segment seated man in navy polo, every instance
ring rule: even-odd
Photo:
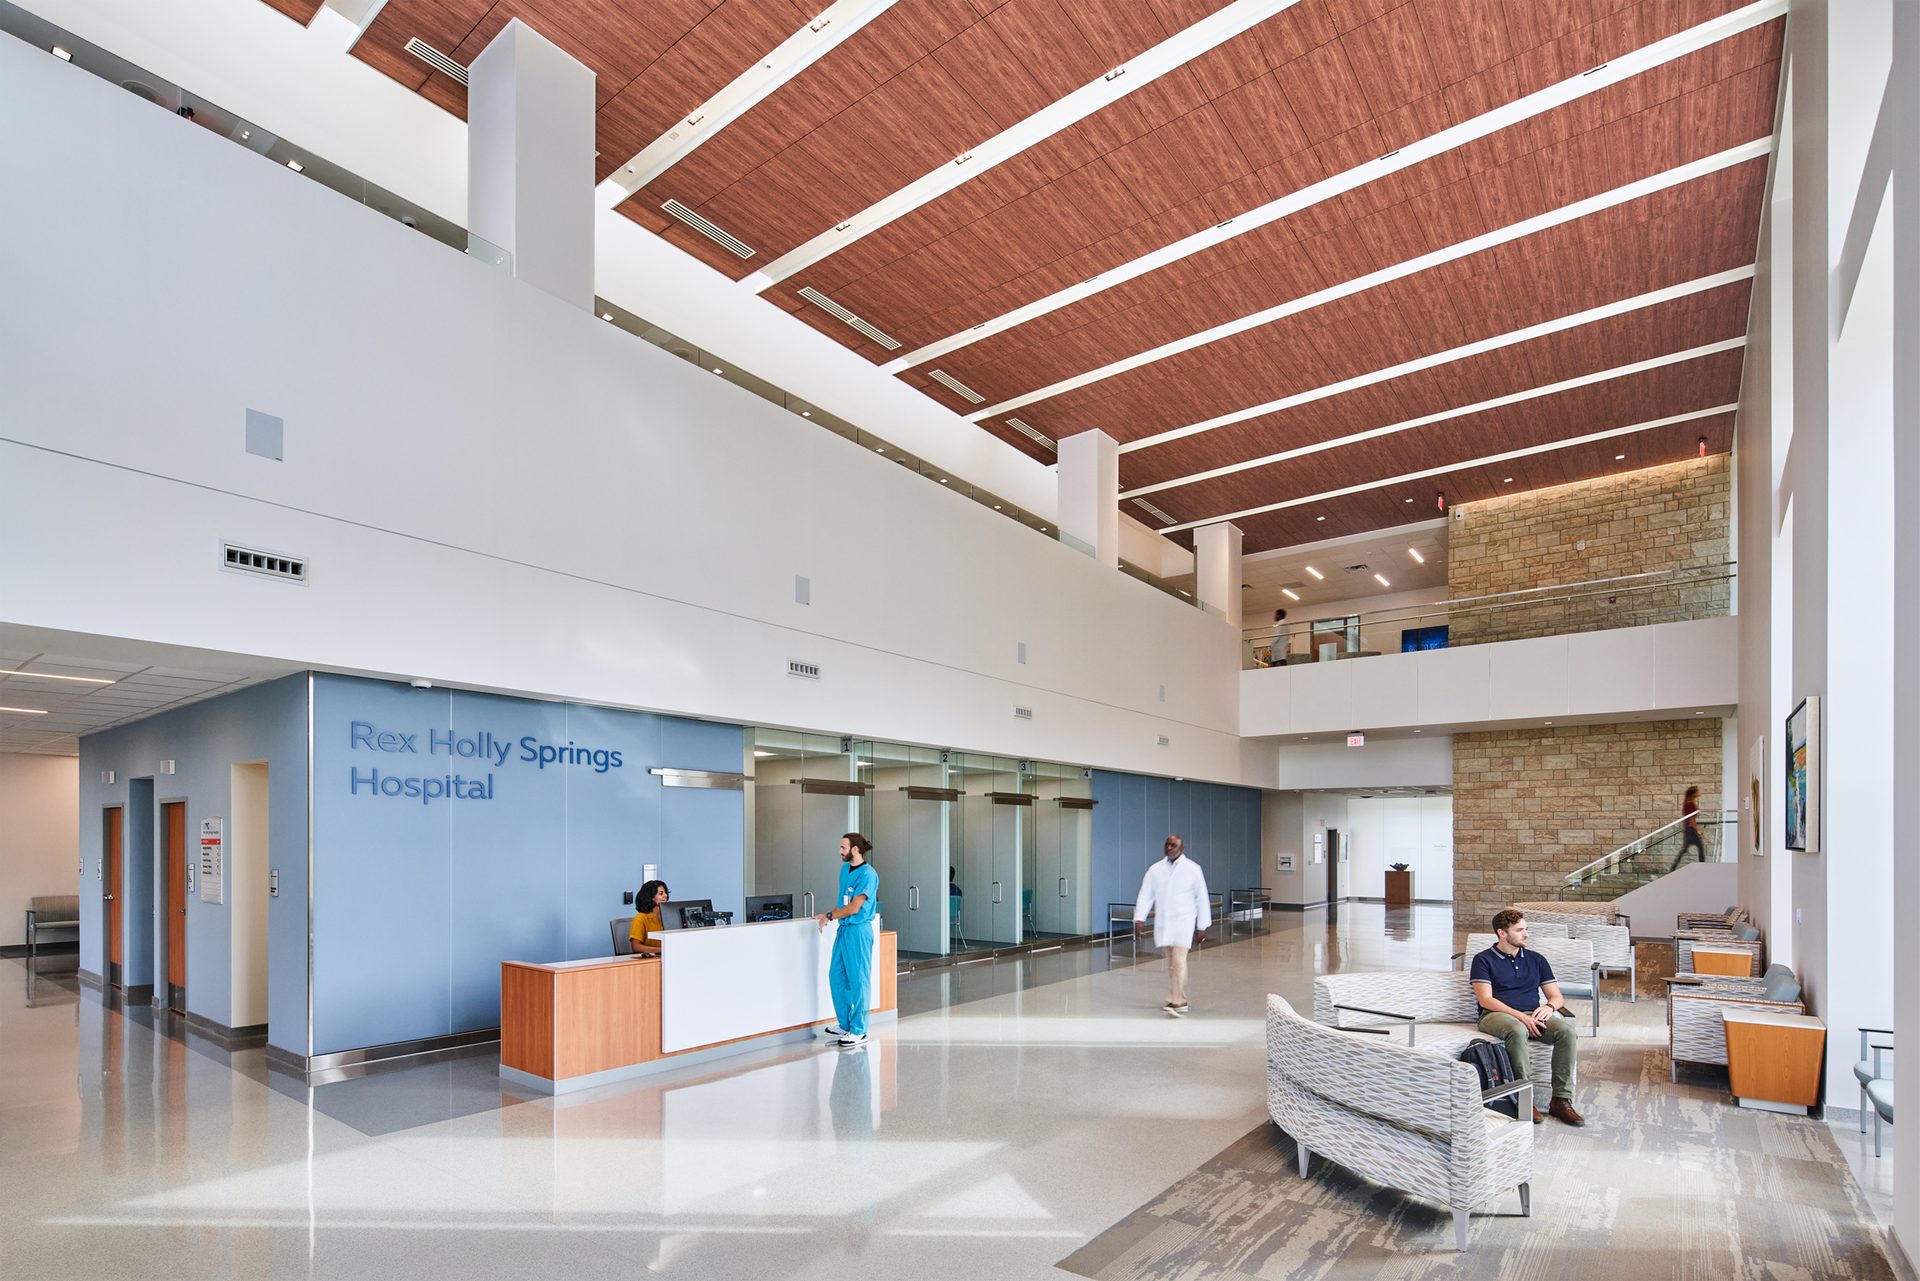
[[[1565,1003],[1550,966],[1544,958],[1526,948],[1529,933],[1524,915],[1517,909],[1506,907],[1492,917],[1495,945],[1473,957],[1470,974],[1471,988],[1483,1013],[1478,1025],[1481,1032],[1502,1039],[1518,1073],[1528,1074],[1528,1040],[1542,1040],[1552,1044],[1552,1097],[1548,1113],[1573,1127],[1586,1124],[1571,1100],[1578,1032],[1573,1018],[1558,1015]],[[1533,1120],[1538,1125],[1547,1114],[1535,1108]]]

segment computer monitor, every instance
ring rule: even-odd
[[[789,894],[750,896],[745,901],[744,919],[748,922],[790,920],[793,916],[793,896]]]
[[[661,907],[662,926],[666,929],[695,928],[714,924],[711,899],[669,901]],[[688,909],[693,911],[692,919],[688,919]]]

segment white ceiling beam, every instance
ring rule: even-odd
[[[1123,454],[1168,443],[1451,363],[1737,283],[1753,279],[1756,268],[1749,264],[1506,332],[1410,360],[1151,435],[1120,446]]]
[[[1027,150],[1293,6],[1299,0],[1237,0],[1060,99],[794,249],[741,282],[758,293],[841,250]]]
[[[1734,413],[1740,406],[1736,402],[1509,451],[1317,493],[1169,526],[1160,532],[1167,534],[1183,532],[1203,526],[1301,506],[1475,468],[1558,451],[1705,418]]]
[[[976,422],[1034,403],[1047,400],[1351,296],[1610,209],[1768,155],[1772,148],[1771,134],[1431,252],[1187,336],[1008,399],[967,416]]]
[[[644,148],[599,185],[598,194],[603,208],[617,206],[673,167],[721,130],[814,64],[826,54],[892,6],[898,0],[834,0],[825,10]]]
[[[1313,206],[1641,74],[1786,14],[1788,0],[1761,0],[1668,37],[1581,74],[1501,106],[1383,156],[1303,188],[1033,302],[908,353],[882,366],[889,374],[932,360],[1093,296]]]

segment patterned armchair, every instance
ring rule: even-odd
[[[1389,1036],[1347,1034],[1302,1018],[1283,998],[1270,994],[1267,1008],[1268,1100],[1271,1119],[1296,1142],[1302,1178],[1308,1175],[1311,1153],[1316,1152],[1368,1178],[1452,1209],[1457,1247],[1466,1251],[1469,1215],[1474,1207],[1509,1188],[1519,1188],[1523,1215],[1530,1212],[1532,1125],[1484,1107],[1491,1098],[1531,1092],[1525,1082],[1483,1093],[1471,1065],[1407,1048]]]
[[[1606,924],[1630,925],[1630,917],[1620,912],[1616,901],[1553,900],[1549,901],[1511,904],[1517,909],[1525,913],[1530,924],[1536,924],[1542,921],[1568,923],[1596,920]]]
[[[1702,929],[1727,930],[1738,924],[1752,924],[1751,913],[1733,904],[1721,913],[1704,913],[1682,912],[1676,916],[1676,932]]]
[[[1752,1010],[1804,1014],[1800,983],[1786,966],[1776,966],[1762,979],[1720,978],[1705,975],[1697,985],[1673,985],[1669,989],[1670,1076],[1677,1081],[1677,1064],[1682,1061],[1727,1066],[1728,1060],[1724,1015],[1728,1010]]]
[[[1756,978],[1762,975],[1764,960],[1764,943],[1755,927],[1743,922],[1726,929],[1701,929],[1676,931],[1673,942],[1675,974],[1690,974],[1697,971],[1692,952],[1695,945],[1748,952],[1749,956],[1749,975]]]
[[[1467,974],[1459,971],[1378,971],[1321,975],[1314,980],[1314,1022],[1335,1028],[1385,1030],[1397,1039],[1403,1032],[1408,1046],[1451,1059],[1456,1057],[1473,1039],[1492,1039],[1477,1031],[1481,1013]],[[1552,1046],[1546,1042],[1530,1041],[1527,1074],[1540,1100],[1552,1098]]]
[[[1628,926],[1594,922],[1573,925],[1569,933],[1572,938],[1584,940],[1592,944],[1595,962],[1603,976],[1624,973],[1629,980],[1629,1001],[1637,1001],[1637,952]]]
[[[1592,944],[1584,939],[1531,938],[1527,947],[1542,957],[1552,969],[1563,996],[1590,1001],[1592,1035],[1597,1037],[1600,1019],[1599,976]],[[1471,958],[1495,944],[1495,936],[1490,933],[1475,933],[1467,935],[1464,969],[1471,970]]]

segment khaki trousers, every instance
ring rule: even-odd
[[[1168,1003],[1173,1006],[1182,1007],[1188,1004],[1185,988],[1187,975],[1189,947],[1168,945],[1162,949],[1166,957],[1169,971],[1169,992]]]

